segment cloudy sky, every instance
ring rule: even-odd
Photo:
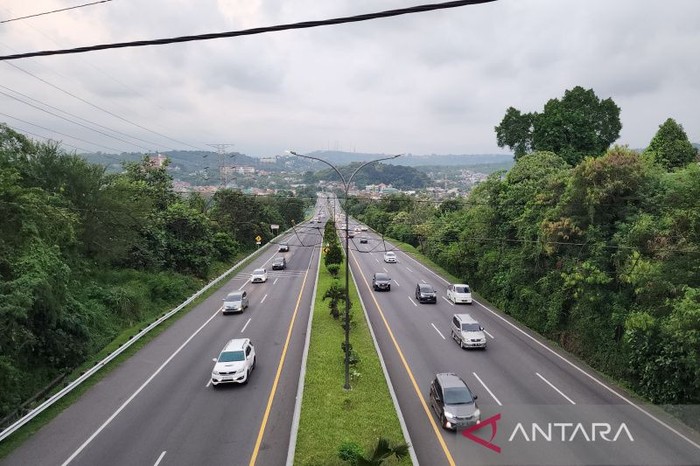
[[[662,122],[671,117],[683,125],[691,141],[700,143],[700,0],[501,0],[491,3],[359,23],[181,44],[122,49],[0,62],[0,121],[37,139],[60,140],[69,151],[137,152],[179,149],[213,150],[208,144],[233,144],[226,149],[254,156],[280,155],[288,148],[301,153],[326,149],[378,153],[451,154],[506,153],[497,147],[494,129],[510,105],[526,112],[541,111],[546,101],[577,85],[593,89],[600,98],[611,98],[621,107],[622,131],[618,143],[635,148],[646,146]],[[0,55],[108,43],[228,31],[359,14],[430,3],[423,0],[119,0],[23,20],[4,22],[9,19],[87,3],[95,0],[1,0],[0,11]]]

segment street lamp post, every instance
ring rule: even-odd
[[[360,165],[351,175],[347,181],[340,171],[334,165],[327,161],[316,157],[299,154],[289,149],[288,153],[300,157],[315,160],[324,163],[333,169],[339,176],[344,186],[345,216],[345,250],[346,254],[345,267],[345,349],[345,380],[344,389],[350,390],[350,375],[349,368],[350,364],[349,360],[350,354],[349,329],[350,302],[349,299],[349,237],[348,233],[349,223],[348,225],[349,216],[347,206],[348,196],[350,185],[355,175],[363,168],[368,165],[382,161],[394,159],[403,154],[399,154],[366,162]]]

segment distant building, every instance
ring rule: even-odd
[[[153,156],[149,156],[149,164],[153,167],[160,168],[164,166],[167,160],[166,156],[162,154],[158,154]]]

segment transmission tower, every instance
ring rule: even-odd
[[[235,145],[236,144],[207,144],[207,145],[216,149],[218,154],[219,167],[220,181],[220,187],[223,188],[227,185],[225,156],[226,154],[226,149]]]

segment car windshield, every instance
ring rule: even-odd
[[[424,293],[432,293],[433,291],[432,287],[429,285],[420,285],[420,291]]]
[[[460,293],[470,293],[470,290],[468,286],[456,286],[455,288],[455,292]]]
[[[386,252],[385,255],[388,256],[393,256],[396,254],[392,252]]]
[[[465,387],[454,387],[450,388],[445,388],[445,392],[444,395],[445,399],[444,401],[446,405],[468,404],[473,403],[473,400],[470,391]]]
[[[462,331],[473,332],[480,331],[480,325],[476,323],[465,323],[463,324],[462,325]]]
[[[377,273],[375,276],[375,280],[389,280],[389,276],[383,273]]]
[[[243,351],[228,351],[226,352],[222,352],[219,357],[218,362],[230,362],[243,361],[245,360],[245,356]]]
[[[239,294],[231,294],[227,296],[226,301],[241,301],[241,295]]]

